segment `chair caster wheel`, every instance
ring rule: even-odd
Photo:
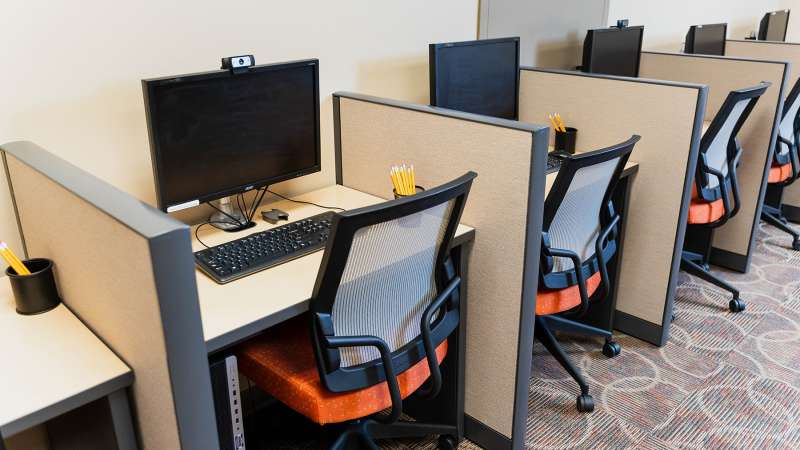
[[[448,435],[440,435],[438,441],[438,449],[445,450],[455,450],[458,446],[457,440],[454,436]]]
[[[800,251],[800,239],[797,239],[793,241],[792,248],[797,251]]]
[[[729,302],[729,309],[731,312],[738,313],[743,311],[747,308],[746,307],[745,303],[739,299],[734,299]]]
[[[594,409],[594,402],[592,397],[588,394],[584,394],[577,397],[577,410],[580,412],[592,412]]]
[[[612,358],[620,354],[621,350],[621,346],[617,342],[613,341],[609,341],[604,344],[602,351],[605,356]]]

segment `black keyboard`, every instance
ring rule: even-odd
[[[557,172],[559,170],[562,163],[561,159],[551,153],[548,153],[548,157],[547,164],[546,174]]]
[[[268,230],[251,234],[245,237],[200,251],[194,253],[196,262],[200,269],[218,283],[223,284],[323,249],[329,235],[333,212],[328,212],[305,219],[293,222]]]

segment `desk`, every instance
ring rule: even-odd
[[[319,251],[221,286],[198,270],[197,275],[198,292],[205,339],[209,353],[215,352],[285,320],[307,311],[324,251]],[[322,205],[352,209],[372,205],[386,200],[339,185],[333,185],[294,197],[298,200],[309,201]],[[258,213],[255,227],[245,232],[232,234],[207,225],[199,231],[199,238],[209,246],[216,245],[287,223],[271,225],[263,221]],[[261,209],[278,208],[288,213],[291,221],[300,220],[327,211],[318,207],[283,200],[265,205]],[[459,246],[473,238],[474,230],[470,227],[460,224],[452,246]],[[193,251],[205,248],[193,237]]]
[[[120,449],[136,449],[126,389],[133,381],[133,372],[69,310],[63,305],[40,315],[24,316],[15,313],[13,297],[6,277],[0,280],[0,343],[4,363],[0,375],[0,433],[6,438],[55,418],[104,397],[108,398],[114,431]]]

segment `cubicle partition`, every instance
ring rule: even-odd
[[[726,44],[726,56],[783,61],[790,63],[789,74],[787,79],[786,96],[800,78],[800,43],[772,41],[738,40],[728,40]],[[784,189],[783,198],[783,208],[785,216],[794,222],[800,222],[800,183],[794,183]]]
[[[761,98],[738,136],[744,149],[738,173],[741,191],[741,208],[736,216],[715,232],[711,260],[715,264],[745,273],[749,267],[755,235],[760,218],[762,202],[765,194],[769,171],[790,68],[789,63],[781,61],[769,61],[715,56],[652,52],[642,52],[640,77],[645,78],[706,84],[709,88],[708,99],[705,116],[707,121],[713,119],[730,91],[756,85],[763,81],[772,82],[771,86]]]
[[[527,122],[542,120],[547,113],[559,112],[567,125],[578,129],[577,151],[591,151],[624,141],[634,133],[643,136],[629,159],[640,164],[629,202],[616,303],[615,328],[657,345],[664,345],[668,336],[684,234],[707,94],[707,88],[701,85],[647,80],[555,70],[522,67],[520,78],[520,120]]]
[[[135,381],[129,393],[135,414],[139,445],[144,449],[213,449],[218,448],[207,356],[202,332],[188,227],[29,142],[15,142],[0,146],[26,256],[50,258],[54,261],[58,286],[64,304],[134,370]]]
[[[465,424],[467,437],[486,448],[523,448],[528,408],[527,403],[532,354],[535,301],[537,291],[548,131],[545,127],[349,93],[335,93],[334,102],[337,183],[384,198],[392,198],[389,167],[401,161],[413,162],[417,173],[417,184],[426,187],[439,185],[471,170],[478,172],[461,222],[476,228],[476,237],[470,256],[467,309]]]

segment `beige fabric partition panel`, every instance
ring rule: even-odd
[[[739,172],[742,205],[738,214],[722,227],[716,230],[713,246],[727,254],[733,254],[737,260],[747,261],[738,270],[745,270],[749,263],[750,248],[755,234],[756,225],[760,219],[760,204],[766,185],[766,175],[771,164],[771,152],[775,137],[776,121],[782,108],[785,83],[789,68],[789,63],[721,57],[667,53],[643,52],[641,60],[640,77],[645,78],[707,84],[709,89],[706,120],[712,120],[730,91],[756,85],[762,81],[772,82],[771,86],[759,101],[739,135],[743,150]]]
[[[477,174],[461,222],[476,228],[476,237],[469,264],[465,410],[467,414],[511,439],[512,434],[523,278],[529,195],[543,199],[543,192],[529,193],[534,135],[530,130],[511,129],[351,98],[340,97],[340,117],[341,179],[343,185],[386,198],[392,198],[392,188],[388,175],[389,166],[404,160],[415,164],[418,185],[430,187],[447,182],[473,169]]]
[[[726,56],[790,62],[790,66],[785,93],[787,95],[800,78],[800,43],[794,43],[771,41],[733,40],[727,40],[726,45]],[[800,181],[785,188],[783,198],[783,203],[800,209]]]
[[[184,298],[165,298],[154,271],[159,264],[158,250],[151,246],[152,240],[134,230],[134,226],[146,224],[149,214],[165,215],[141,204],[142,223],[125,223],[64,186],[46,174],[8,152],[5,156],[7,172],[28,257],[47,257],[55,262],[58,287],[65,304],[127,364],[134,370],[135,381],[132,387],[131,398],[141,446],[145,449],[175,449],[185,447],[188,433],[213,443],[208,448],[216,447],[216,429],[213,425],[213,405],[210,401],[210,381],[206,386],[209,391],[194,392],[196,398],[209,400],[205,410],[192,411],[196,418],[205,417],[211,429],[202,431],[179,422],[177,392],[182,390],[180,383],[203,387],[193,379],[174,379],[176,360],[169,358],[166,339],[165,309],[182,309],[185,316],[179,320],[196,321],[196,326],[200,327],[199,309],[194,317],[191,309],[182,304],[165,306],[167,301],[184,302]],[[204,372],[197,373],[196,368],[204,366],[208,374],[201,328],[198,333],[186,333],[199,339],[198,346],[202,346],[202,359],[195,366],[197,380],[203,380]],[[50,155],[38,148],[29,161],[41,162]],[[105,191],[92,193],[99,199],[118,192],[110,186]],[[192,258],[188,231],[186,228],[186,259]],[[70,167],[76,171],[63,178],[72,180],[81,171]],[[185,351],[192,355],[194,347],[187,344]],[[171,276],[182,278],[176,271]],[[120,209],[131,205],[119,204]]]
[[[635,80],[558,71],[522,70],[520,80],[520,121],[532,122],[540,120],[548,113],[558,111],[568,125],[578,129],[577,151],[596,150],[624,141],[634,134],[642,136],[629,159],[640,164],[632,190],[629,205],[617,298],[617,310],[660,326],[663,321],[671,278],[676,259],[676,239],[688,204],[686,173],[695,166],[692,156],[693,139],[700,141],[693,133],[698,105],[702,108],[703,87],[698,85],[670,85],[642,82]]]

